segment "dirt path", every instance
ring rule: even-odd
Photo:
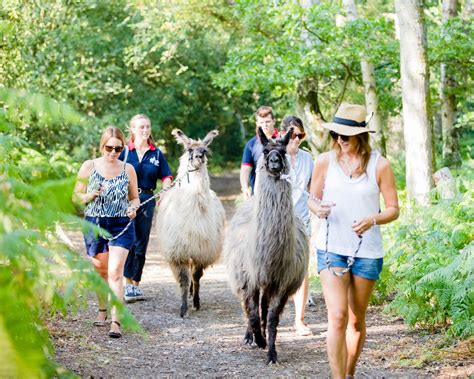
[[[89,309],[73,316],[58,320],[51,325],[58,362],[82,377],[241,377],[248,376],[271,377],[328,377],[329,369],[325,352],[326,318],[323,300],[320,294],[314,294],[315,306],[306,308],[306,320],[315,335],[308,337],[298,337],[293,330],[293,305],[291,301],[286,308],[279,326],[277,343],[280,365],[265,366],[266,351],[251,348],[242,344],[244,324],[239,302],[231,293],[228,287],[225,267],[221,262],[206,271],[202,281],[201,294],[201,310],[197,312],[190,309],[188,317],[181,319],[178,314],[180,303],[177,296],[176,284],[169,269],[153,247],[156,236],[152,234],[142,285],[148,300],[128,305],[131,311],[147,333],[146,337],[131,333],[125,333],[122,339],[114,340],[107,337],[108,328],[95,328],[91,325],[97,308],[95,299],[91,296]],[[381,307],[371,307],[368,316],[368,335],[365,349],[360,360],[357,373],[361,377],[442,377],[451,376],[466,377],[473,372],[472,361],[459,359],[431,364],[421,368],[405,368],[400,365],[401,360],[414,357],[419,353],[417,349],[431,337],[408,332],[401,321],[381,316]],[[213,179],[213,187],[221,195],[229,217],[233,214],[234,192],[240,188],[236,176]],[[79,251],[83,251],[81,235],[71,233],[70,237]]]

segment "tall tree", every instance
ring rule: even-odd
[[[320,106],[318,97],[319,93],[319,79],[316,77],[306,77],[298,81],[296,91],[296,112],[304,121],[307,126],[308,136],[308,140],[313,156],[317,156],[324,148],[324,130],[321,126],[324,120]],[[304,45],[309,49],[314,48],[313,38],[307,29],[303,28],[301,32],[301,38]],[[306,10],[313,6],[318,4],[320,0],[301,0],[300,6]],[[303,24],[307,22],[305,13],[303,15]]]
[[[443,141],[443,147],[442,152],[444,163],[449,165],[461,163],[461,158],[459,150],[458,131],[455,127],[456,115],[456,95],[455,97],[456,82],[453,76],[455,69],[455,62],[442,62],[440,69],[441,76],[440,85],[441,111],[441,118]],[[443,0],[442,8],[443,33],[445,33],[449,20],[456,16],[458,11],[458,7],[457,0]]]
[[[429,200],[429,192],[433,184],[432,176],[433,168],[432,132],[429,115],[430,111],[428,83],[429,83],[429,74],[426,50],[427,46],[422,4],[422,0],[395,0],[396,11],[400,27],[400,65],[402,89],[403,118],[406,155],[406,183],[409,196],[422,204],[427,204]]]
[[[384,141],[383,137],[382,118],[380,117],[378,96],[377,95],[374,65],[363,56],[360,61],[362,77],[364,88],[366,107],[369,114],[373,112],[373,116],[371,120],[371,127],[378,132],[375,135],[376,146],[381,149],[383,155],[386,155],[386,148],[382,141]],[[359,19],[358,11],[354,0],[342,0],[346,11],[347,17],[351,22]]]

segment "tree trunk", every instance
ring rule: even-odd
[[[296,96],[296,113],[303,120],[308,137],[307,141],[311,149],[312,155],[315,157],[324,150],[326,146],[327,134],[321,125],[325,121],[319,105],[318,94],[318,79],[313,77],[307,77],[299,81],[297,85]],[[313,44],[311,37],[306,30],[302,29],[301,36],[302,41],[308,48],[312,48]],[[300,5],[303,9],[307,9],[314,5],[318,4],[319,0],[299,0]]]
[[[427,43],[423,17],[422,0],[396,0],[395,5],[400,27],[400,64],[402,91],[404,136],[406,151],[406,182],[408,195],[421,204],[429,204],[429,192],[433,185],[432,175],[433,171],[432,131],[429,114],[430,104],[428,85],[429,77],[426,49]]]
[[[307,141],[311,149],[312,155],[315,157],[324,150],[327,144],[327,134],[321,125],[325,121],[319,106],[318,95],[318,81],[314,78],[306,78],[298,82],[296,94],[296,112],[303,120],[308,137]]]
[[[459,142],[458,131],[454,126],[456,118],[456,98],[454,94],[456,84],[452,74],[455,68],[452,62],[442,62],[441,67],[440,97],[441,99],[441,118],[443,142],[443,146],[442,153],[444,164],[449,165],[456,165],[461,162],[461,158],[459,150]],[[443,0],[443,22],[444,26],[448,22],[450,18],[455,17],[457,13],[457,0]]]
[[[473,4],[471,0],[466,0],[464,4],[464,7],[462,15],[463,19],[469,22],[470,22],[472,15],[473,11],[474,13],[474,8]]]
[[[381,143],[384,139],[383,136],[382,119],[379,112],[379,106],[378,97],[376,91],[376,85],[374,65],[362,57],[361,62],[361,70],[364,87],[366,107],[367,111],[369,114],[373,112],[373,116],[370,122],[370,128],[376,131],[374,138],[376,147],[380,149],[382,155],[386,156],[386,150],[384,144]],[[351,21],[357,20],[359,18],[357,8],[354,0],[342,0],[347,14],[347,18]]]

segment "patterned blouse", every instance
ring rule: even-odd
[[[92,201],[86,205],[84,212],[85,216],[94,217],[126,217],[129,202],[128,199],[128,190],[129,180],[124,165],[124,170],[118,175],[111,179],[106,179],[96,170],[95,163],[94,165],[94,169],[89,178],[87,189],[87,193],[93,192],[101,187],[104,187],[102,193]]]

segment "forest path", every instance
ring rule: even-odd
[[[89,299],[89,309],[52,322],[51,326],[57,361],[81,377],[245,377],[249,376],[268,377],[307,377],[324,378],[329,376],[329,366],[327,361],[325,344],[327,323],[324,303],[321,294],[313,294],[315,305],[306,309],[306,321],[315,335],[308,337],[297,336],[292,328],[294,313],[292,300],[287,304],[278,329],[277,348],[280,364],[266,366],[266,351],[251,348],[242,344],[245,326],[239,302],[228,287],[226,269],[222,261],[205,271],[201,284],[201,308],[198,312],[190,309],[188,316],[182,319],[178,315],[180,303],[177,294],[177,289],[172,273],[156,250],[156,236],[152,230],[151,239],[142,284],[147,300],[129,304],[129,308],[148,335],[144,336],[126,331],[121,339],[111,339],[107,336],[108,328],[99,328],[91,326],[97,310],[96,299],[91,295]],[[420,354],[417,349],[431,337],[408,332],[401,319],[383,317],[381,307],[369,307],[367,319],[367,341],[358,366],[357,377],[405,377],[429,378],[455,375],[465,378],[472,369],[472,362],[457,360],[428,365],[421,369],[401,367],[400,362]],[[221,196],[229,220],[235,209],[234,202],[240,187],[237,175],[212,177],[212,187]],[[79,233],[69,233],[71,238],[78,251],[84,252],[82,237]]]

